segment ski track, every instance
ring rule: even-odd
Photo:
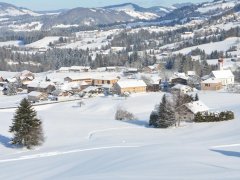
[[[138,148],[142,146],[110,146],[108,147],[100,147],[84,149],[77,149],[68,151],[58,152],[51,152],[38,154],[23,156],[18,157],[20,158],[15,158],[0,160],[0,163],[4,163],[18,161],[34,159],[50,157],[64,155],[76,153],[83,152],[99,150],[115,149],[120,148]]]
[[[111,131],[115,130],[119,130],[132,129],[138,129],[142,127],[125,127],[123,128],[111,128],[99,130],[95,130],[88,133],[87,139],[89,139],[90,140],[95,134],[100,133]]]

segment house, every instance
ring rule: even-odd
[[[144,67],[143,70],[143,71],[147,73],[151,73],[155,71],[156,70],[154,66],[146,66],[148,67]]]
[[[114,86],[114,91],[118,94],[122,94],[126,92],[133,93],[146,92],[147,88],[147,87],[146,83],[142,80],[121,80],[117,82]]]
[[[69,72],[88,72],[92,69],[88,66],[72,66],[69,68]]]
[[[157,76],[153,76],[149,77],[147,80],[143,81],[147,84],[147,91],[150,92],[158,92],[160,90],[161,78]]]
[[[214,78],[210,78],[206,80],[201,82],[201,90],[218,90],[222,89],[222,81],[218,79]]]
[[[92,85],[93,80],[91,80],[93,79],[89,77],[77,76],[67,76],[69,77],[65,77],[64,80],[64,81],[69,82],[80,82],[84,81],[90,85]]]
[[[221,81],[222,85],[225,86],[230,84],[234,84],[234,76],[232,72],[230,71],[232,70],[219,70],[215,71],[212,71],[212,74],[211,72],[210,77]]]
[[[185,104],[181,107],[180,108],[178,112],[177,114],[176,112],[176,119],[179,121],[193,121],[195,117],[195,115],[199,112],[208,112],[209,110],[209,108],[201,101],[195,101]]]
[[[101,77],[99,78],[94,78],[93,81],[93,85],[96,86],[100,86],[108,84],[109,85],[113,85],[120,80],[116,77]]]
[[[138,73],[138,69],[136,68],[129,68],[124,71],[124,75],[127,75],[125,76],[130,75],[137,74]]]
[[[187,84],[189,77],[185,75],[187,74],[183,73],[175,73],[173,77],[171,78],[171,82],[173,85],[180,84],[187,85]]]
[[[186,93],[193,92],[193,88],[189,86],[180,84],[177,84],[171,88],[171,91],[175,92]]]
[[[36,102],[46,100],[48,99],[48,94],[41,92],[33,91],[29,93],[28,94],[28,100],[31,102]]]
[[[45,93],[49,94],[50,93],[56,89],[54,84],[49,82],[35,82],[37,81],[33,82],[35,81],[32,82],[27,86],[28,92],[29,93],[33,91],[36,91]]]
[[[66,73],[70,71],[70,67],[62,67],[57,71],[61,73]]]

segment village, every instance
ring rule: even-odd
[[[183,94],[198,94],[199,92],[222,91],[236,93],[240,86],[235,82],[233,73],[228,69],[224,69],[224,59],[218,59],[218,70],[212,71],[209,75],[202,77],[197,76],[194,71],[189,71],[186,73],[173,72],[167,75],[161,73],[162,69],[160,64],[144,67],[143,69],[120,67],[103,67],[95,69],[91,69],[90,67],[82,66],[62,67],[57,70],[43,73],[33,73],[27,70],[18,73],[0,72],[0,98],[4,96],[16,96],[19,94],[24,95],[32,103],[36,105],[43,104],[59,103],[69,101],[82,101],[83,99],[92,98],[99,96],[115,96],[127,98],[133,94],[140,93],[149,93],[153,92],[166,93],[171,93],[175,92]],[[191,102],[185,105],[189,111],[177,119],[185,120],[189,121],[194,119],[196,114],[200,112],[208,112],[209,108],[202,101],[198,100],[198,102]]]

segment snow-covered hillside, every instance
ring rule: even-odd
[[[188,47],[190,48],[185,48],[181,50],[175,52],[173,53],[178,53],[187,54],[191,52],[193,50],[198,49],[196,48],[203,50],[208,54],[209,54],[213,51],[221,51],[226,52],[230,47],[238,45],[239,43],[240,38],[234,37],[230,38],[228,38],[223,41],[216,42],[204,44],[196,46]]]
[[[239,2],[235,0],[231,0],[229,1],[219,1],[208,3],[206,3],[201,7],[196,10],[202,13],[205,13],[216,10],[224,10],[232,8],[238,3],[239,3]]]
[[[25,46],[27,47],[39,49],[40,48],[47,48],[49,47],[49,43],[55,43],[53,42],[59,40],[59,37],[57,36],[49,36],[51,37],[46,37],[40,40],[27,45]]]
[[[5,16],[14,16],[12,17],[17,16],[27,15],[34,16],[41,16],[42,14],[37,13],[25,8],[20,8],[10,4],[4,3],[0,3],[0,17]]]
[[[81,108],[77,106],[76,102],[72,102],[52,105],[48,105],[36,107],[39,115],[43,121],[44,129],[46,137],[46,141],[43,146],[34,150],[18,149],[11,148],[8,143],[12,135],[8,131],[14,111],[15,110],[0,110],[1,119],[0,134],[0,179],[7,179],[45,179],[111,179],[114,177],[116,179],[240,179],[239,171],[240,131],[239,111],[240,103],[240,96],[237,94],[232,94],[216,92],[208,93],[203,92],[199,94],[202,101],[214,110],[230,109],[236,112],[236,119],[232,121],[219,123],[183,124],[182,128],[162,129],[153,129],[146,126],[151,111],[160,100],[164,93],[137,94],[133,95],[129,98],[105,97],[99,97],[85,100],[85,105]],[[139,120],[128,122],[122,122],[114,120],[114,114],[118,106],[124,107],[135,114]],[[21,97],[12,98],[6,96],[5,103],[10,105],[18,101]]]

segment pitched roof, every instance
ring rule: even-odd
[[[225,78],[230,78],[234,77],[233,72],[232,74],[231,70],[219,70],[217,71],[212,71],[212,75],[216,78],[224,79]]]
[[[46,88],[51,85],[54,86],[56,86],[52,83],[48,82],[40,82],[35,81],[31,82],[29,85],[28,83],[28,87],[39,88]]]
[[[42,95],[44,93],[41,92],[33,91],[29,93],[28,96],[32,96],[37,97]]]
[[[120,80],[122,81],[118,81],[117,83],[121,88],[136,87],[146,87],[147,86],[146,83],[142,80]]]
[[[212,84],[210,83],[214,84],[221,83],[221,81],[215,78],[210,78],[206,80],[201,83],[207,83]]]
[[[209,111],[208,110],[210,109],[201,101],[194,101],[185,105],[189,110],[195,114],[199,112]]]

